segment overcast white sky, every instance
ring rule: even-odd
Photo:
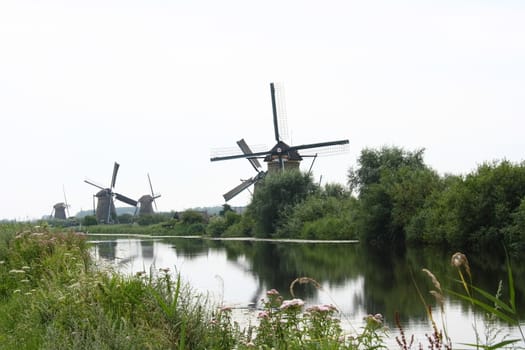
[[[208,159],[213,148],[236,147],[235,141],[244,137],[250,145],[274,145],[269,82],[283,83],[292,145],[349,138],[349,153],[316,160],[314,177],[323,176],[323,181],[345,183],[348,168],[355,165],[362,148],[395,145],[410,150],[425,148],[425,162],[441,173],[468,173],[484,161],[506,158],[517,163],[525,158],[525,39],[525,3],[521,1],[383,1],[379,0],[267,1],[228,0],[218,1],[116,1],[39,1],[5,0],[0,2],[0,194],[0,218],[38,218],[51,212],[52,205],[63,200],[62,187],[66,190],[71,213],[92,208],[92,196],[96,189],[82,181],[87,178],[108,186],[114,161],[121,163],[115,190],[135,199],[148,192],[147,173],[151,175],[155,190],[163,195],[158,201],[159,209],[164,211],[223,204],[222,194],[239,183],[239,179],[254,176],[254,171],[245,159],[211,163]],[[231,205],[244,205],[250,200],[247,192],[231,201]]]

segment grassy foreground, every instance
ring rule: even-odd
[[[284,300],[277,290],[267,292],[255,324],[242,329],[232,317],[232,310],[227,306],[213,305],[202,295],[194,291],[166,269],[126,277],[113,272],[97,268],[90,259],[89,248],[84,235],[71,232],[53,232],[46,228],[17,225],[0,225],[0,349],[241,349],[372,349],[387,348],[388,335],[384,329],[381,315],[368,315],[362,328],[349,334],[341,329],[337,308],[332,305],[317,305],[306,307],[301,299]],[[465,294],[457,296],[481,307],[511,324],[517,320],[513,294],[509,304],[503,303],[499,297],[488,299],[494,306],[474,298],[474,293],[481,294],[468,283],[470,272],[465,256],[454,256],[453,263],[458,269],[461,284],[465,286]],[[433,325],[425,349],[452,349],[451,340],[447,338],[446,328],[435,323],[429,310],[429,319]],[[525,344],[523,339],[495,341],[490,345],[480,345],[479,340],[463,346],[480,349],[496,349]],[[412,343],[399,326],[399,335],[395,339],[400,349],[422,349],[424,345]],[[295,283],[317,283],[305,277],[292,282],[290,290]],[[435,294],[443,294],[435,277],[428,271],[436,287]]]
[[[231,317],[231,309],[210,304],[205,297],[193,291],[165,269],[126,277],[96,268],[91,261],[85,236],[71,232],[52,232],[46,228],[17,225],[5,225],[0,227],[0,319],[0,348],[5,349],[252,349],[286,349],[331,349],[364,348],[355,341],[363,343],[365,338],[373,339],[366,333],[361,340],[345,338],[334,315],[336,310],[328,306],[311,309],[307,318],[301,314],[302,300],[283,301],[277,292],[269,292],[265,311],[260,312],[260,326],[241,330]],[[381,323],[370,323],[375,328]]]

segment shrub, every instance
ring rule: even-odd
[[[206,229],[206,233],[211,236],[214,237],[218,237],[222,235],[226,230],[228,227],[227,223],[225,218],[221,216],[215,216],[210,219],[210,221]]]
[[[294,170],[290,170],[267,175],[264,180],[258,183],[257,189],[254,193],[253,198],[247,209],[247,214],[253,218],[256,224],[256,236],[263,237],[267,237],[275,234],[281,222],[285,217],[286,213],[294,206],[302,201],[309,195],[314,193],[319,189],[314,185],[310,175]]]
[[[86,215],[82,220],[82,224],[85,226],[90,226],[97,225],[98,222],[97,221],[96,217],[93,215]]]

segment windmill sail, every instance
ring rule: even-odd
[[[255,184],[265,176],[266,172],[262,171],[262,167],[259,161],[255,158],[247,158],[252,166],[257,172],[257,176],[254,177],[248,180],[240,180],[243,182],[225,194],[223,196],[226,202],[230,200],[246,189]],[[237,141],[238,146],[242,150],[244,154],[253,154],[250,148],[243,138],[242,140]]]
[[[226,202],[230,200],[246,189],[248,188],[257,181],[256,177],[250,179],[242,181],[242,183],[235,187],[231,190],[224,194],[223,196]]]

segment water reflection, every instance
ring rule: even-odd
[[[368,313],[382,313],[391,328],[395,328],[393,321],[396,311],[400,314],[403,323],[411,332],[423,334],[430,330],[426,316],[426,311],[414,285],[419,287],[427,304],[436,305],[428,291],[434,288],[429,278],[421,272],[422,267],[431,270],[439,279],[443,289],[458,289],[457,273],[450,264],[451,252],[437,249],[411,249],[398,251],[372,250],[357,244],[323,244],[249,241],[219,241],[181,238],[141,239],[130,237],[108,238],[93,236],[93,253],[96,257],[114,265],[122,272],[134,273],[152,268],[169,268],[177,272],[195,288],[226,304],[241,307],[258,307],[267,289],[276,288],[286,297],[290,297],[289,285],[295,278],[306,276],[314,279],[322,285],[320,290],[310,284],[295,286],[294,293],[308,303],[335,303],[343,313],[343,317],[354,323]],[[495,293],[499,279],[506,277],[504,257],[478,254],[469,256],[475,284]],[[473,312],[470,305],[456,300],[446,302],[448,328],[461,332],[465,331],[470,335],[464,341],[472,341],[472,318],[484,316]],[[524,305],[525,280],[515,278],[517,305]],[[513,267],[515,276],[523,276],[523,267],[515,260]]]

